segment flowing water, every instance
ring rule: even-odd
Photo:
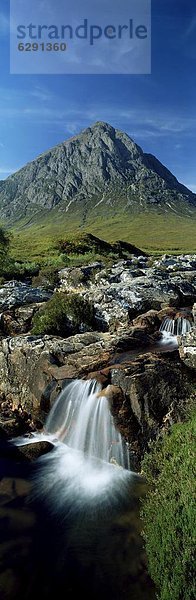
[[[191,330],[191,324],[189,320],[183,317],[179,317],[175,319],[172,319],[168,317],[165,317],[162,322],[160,327],[160,331],[162,334],[162,338],[160,342],[163,347],[174,349],[178,348],[177,336],[183,335]]]
[[[114,419],[111,414],[107,397],[101,394],[101,386],[95,381],[82,381],[76,380],[68,385],[61,393],[50,413],[45,426],[46,431],[56,435],[57,439],[61,441],[73,449],[84,452],[85,457],[91,458],[95,457],[107,462],[116,461],[118,465],[129,469],[129,456],[128,449],[114,423]]]
[[[16,517],[19,521],[16,530],[20,532],[20,521],[19,507],[22,507],[22,521],[30,510],[31,519],[35,518],[35,523],[31,530],[29,546],[26,552],[23,534],[21,545],[23,549],[22,558],[17,557],[17,573],[23,573],[20,583],[15,582],[13,594],[1,595],[2,600],[16,600],[21,597],[25,600],[34,600],[39,590],[42,600],[51,600],[61,594],[71,600],[79,595],[89,600],[98,600],[101,596],[103,600],[154,600],[154,588],[148,575],[143,540],[141,536],[140,505],[141,498],[146,492],[145,483],[140,475],[130,471],[128,451],[127,445],[116,428],[106,396],[102,395],[100,386],[94,381],[74,381],[67,385],[57,399],[47,419],[44,432],[35,437],[19,439],[14,442],[19,446],[33,440],[36,443],[45,440],[50,441],[53,447],[52,451],[40,458],[33,466],[33,471],[30,475],[30,491],[24,503],[24,498],[17,506]],[[14,540],[9,548],[8,563],[8,574],[10,557],[15,553],[16,532],[14,532]],[[13,522],[13,503],[10,516]],[[10,515],[8,510],[7,523]]]
[[[189,320],[183,317],[179,317],[175,319],[170,319],[172,318],[165,317],[160,327],[160,331],[162,332],[166,332],[174,336],[180,336],[185,334],[191,330],[191,324]]]

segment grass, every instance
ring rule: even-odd
[[[109,242],[113,242],[118,239],[132,243],[146,252],[150,254],[162,254],[166,252],[171,254],[190,253],[196,252],[196,244],[195,235],[196,219],[192,217],[191,218],[175,216],[168,214],[143,213],[132,216],[123,214],[116,215],[112,217],[108,213],[108,218],[98,215],[95,221],[90,219],[82,226],[80,216],[76,214],[74,218],[56,211],[52,211],[48,213],[42,213],[29,223],[28,219],[18,222],[16,226],[11,228],[12,237],[11,244],[11,256],[16,260],[27,260],[38,261],[41,265],[46,259],[55,260],[59,253],[57,246],[57,242],[61,239],[72,238],[86,232],[91,233]]]
[[[195,488],[195,456],[196,418],[194,413],[188,422],[174,425],[168,434],[164,435],[163,439],[155,442],[150,452],[143,460],[143,471],[149,485],[149,492],[144,501],[142,514],[149,567],[149,572],[157,587],[159,600],[193,600],[196,591],[194,578],[195,522],[195,506],[194,502]]]
[[[11,247],[11,256],[16,260],[30,260],[44,264],[46,260],[56,259],[59,254],[58,241],[63,239],[72,238],[85,233],[91,233],[100,238],[109,242],[113,242],[120,239],[135,245],[150,254],[162,254],[166,252],[171,254],[192,253],[196,251],[195,229],[196,225],[196,217],[177,216],[171,213],[155,212],[148,212],[136,213],[119,211],[114,213],[114,207],[107,206],[102,213],[98,206],[96,215],[91,210],[86,219],[79,209],[71,214],[55,210],[48,211],[40,210],[14,224],[10,224],[9,230],[12,234]]]

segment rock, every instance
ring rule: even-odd
[[[52,451],[53,447],[51,443],[47,441],[31,442],[31,440],[29,437],[29,443],[24,445],[19,446],[19,452],[22,457],[23,455],[25,459],[31,462],[38,459],[40,457]]]
[[[166,307],[164,308],[157,312],[158,317],[160,321],[161,323],[165,317],[167,317],[173,319],[174,319],[177,311],[177,308],[172,307],[168,306],[164,306]]]
[[[152,310],[151,310],[146,313],[137,317],[133,322],[133,325],[139,327],[144,328],[148,333],[152,333],[157,330],[160,326],[160,324],[161,320],[160,320],[158,311]]]
[[[178,337],[178,342],[179,352],[181,360],[185,363],[186,366],[192,369],[196,369],[196,329],[190,331],[182,336]]]
[[[175,271],[174,266],[179,270],[180,263],[176,257],[168,257],[161,275],[161,265],[154,266],[155,262],[149,268],[146,258],[138,256],[126,260],[122,259],[112,266],[103,268],[102,263],[95,263],[76,269],[63,269],[61,283],[68,292],[73,284],[70,274],[78,277],[76,291],[93,302],[102,328],[110,331],[84,332],[65,339],[60,337],[48,336],[35,336],[22,333],[30,324],[34,313],[41,304],[36,302],[19,306],[15,305],[3,312],[2,325],[12,335],[0,340],[0,430],[3,435],[19,435],[42,427],[48,412],[67,381],[78,378],[94,378],[111,391],[111,386],[117,386],[118,392],[113,398],[111,404],[120,429],[127,439],[131,441],[131,450],[140,456],[150,439],[156,437],[164,423],[164,419],[177,418],[176,402],[183,402],[185,397],[189,392],[189,384],[192,380],[192,372],[195,362],[195,336],[194,329],[179,341],[181,363],[177,353],[151,355],[142,353],[142,349],[152,347],[159,335],[160,324],[165,316],[174,320],[184,315],[191,321],[190,298],[195,285],[192,271],[185,272],[185,267],[192,268],[194,258],[182,258],[183,272]],[[21,286],[24,293],[20,292],[18,297],[25,303],[27,298],[26,293],[30,286],[18,283],[13,285],[14,295]],[[182,295],[187,293],[185,305],[182,308]],[[4,290],[13,291],[9,284]],[[184,279],[188,272],[190,280]],[[13,298],[9,297],[9,302],[13,303]]]
[[[92,371],[106,364],[109,358],[109,353],[104,351],[108,345],[109,349],[110,340],[104,340],[101,334],[92,332],[78,335],[65,339],[48,336],[30,336],[26,335],[17,337],[3,339],[0,343],[0,392],[4,398],[10,397],[13,406],[17,408],[20,404],[27,412],[31,412],[41,407],[47,411],[50,404],[49,399],[56,397],[60,390],[64,379],[82,376],[84,372]]]
[[[196,255],[181,255],[175,256],[163,255],[160,259],[155,261],[154,263],[154,267],[160,269],[160,268],[164,268],[167,272],[184,271],[195,271],[196,267]]]
[[[192,311],[193,319],[194,324],[196,325],[196,303],[194,303]]]
[[[14,280],[7,283],[0,287],[0,310],[3,311],[29,304],[45,302],[51,298],[52,292],[41,288],[34,288],[24,283]]]
[[[124,400],[121,406],[113,407],[116,413],[116,417],[118,425],[121,431],[129,441],[131,449],[141,458],[148,447],[149,442],[157,437],[164,426],[165,428],[165,418],[170,411],[171,424],[175,422],[180,418],[180,411],[187,399],[191,395],[192,387],[192,381],[187,371],[182,370],[177,351],[170,356],[154,355],[150,354],[142,355],[131,361],[125,365],[111,366],[111,383],[121,389],[124,395]]]
[[[60,285],[61,291],[69,291],[73,292],[77,289],[81,289],[86,286],[89,286],[96,273],[100,271],[104,267],[103,263],[96,262],[89,265],[82,267],[66,268],[59,270],[59,275]]]
[[[32,321],[34,314],[46,303],[38,303],[40,302],[25,306],[21,306],[15,309],[7,311],[1,314],[1,318],[0,327],[4,336],[13,336],[21,334],[28,333],[32,326]]]
[[[108,385],[110,381],[110,368],[108,367],[105,368],[98,371],[94,371],[89,373],[86,378],[87,380],[89,379],[93,379],[97,381],[97,382],[101,384],[102,388],[103,389],[108,386]]]
[[[148,268],[145,260],[141,264],[140,257],[129,260],[122,260],[109,267],[101,268],[101,263],[93,265],[92,272],[84,267],[73,269],[65,269],[60,272],[60,290],[73,291],[80,293],[83,297],[92,302],[95,309],[98,330],[117,331],[119,327],[126,326],[139,315],[151,310],[160,311],[168,308],[174,310],[183,306],[191,306],[196,298],[196,283],[194,274],[185,271],[185,267],[193,264],[195,260],[184,261],[184,272],[174,272],[174,266],[179,267],[178,257],[172,257],[172,272],[171,265],[161,269],[159,262],[155,261],[155,266]],[[142,269],[138,269],[139,264],[143,265]]]
[[[193,321],[192,323],[192,327],[190,331],[183,335],[178,337],[178,342],[179,352],[181,360],[185,363],[186,366],[192,369],[196,369],[196,303],[194,303],[192,311],[192,317]]]
[[[69,379],[87,377],[89,373],[102,370],[108,366],[114,354],[136,348],[144,347],[151,343],[153,338],[147,334],[144,328],[131,327],[120,330],[116,333],[106,333],[90,332],[76,335],[66,339],[58,338],[51,336],[34,336],[24,335],[6,338],[0,342],[0,393],[3,397],[11,399],[11,405],[17,408],[20,404],[25,411],[34,415],[36,410],[48,411],[50,407],[61,390],[65,380]]]
[[[193,214],[195,210],[195,195],[178,181],[154,156],[144,153],[140,147],[126,134],[103,122],[99,122],[84,130],[78,135],[62,143],[46,152],[9,177],[6,181],[2,181],[0,187],[0,204],[2,218],[21,218],[34,212],[35,205],[40,209],[49,210],[58,209],[69,216],[74,220],[74,215],[81,216],[80,222],[81,226],[89,217],[95,221],[98,215],[107,222],[108,216],[115,216],[120,206],[125,219],[131,219],[134,213],[147,211],[152,209],[173,214],[173,210],[179,212],[179,203],[181,212]]]

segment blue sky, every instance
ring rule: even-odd
[[[153,154],[171,170],[180,181],[196,192],[195,146],[196,134],[196,7],[195,0],[152,0],[152,72],[148,75],[11,75],[9,63],[9,0],[1,0],[0,9],[0,74],[0,178],[3,179],[47,149],[76,134],[97,120],[103,120],[127,132],[145,151]]]

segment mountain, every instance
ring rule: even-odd
[[[27,216],[31,216],[40,211],[59,211],[71,217],[77,214],[83,224],[90,217],[101,215],[104,219],[109,215],[120,213],[135,214],[145,211],[167,212],[179,215],[191,216],[196,208],[196,195],[179,183],[172,173],[153,156],[145,153],[128,135],[103,122],[98,122],[86,130],[42,154],[23,168],[0,183],[0,216],[2,220],[17,221]]]

